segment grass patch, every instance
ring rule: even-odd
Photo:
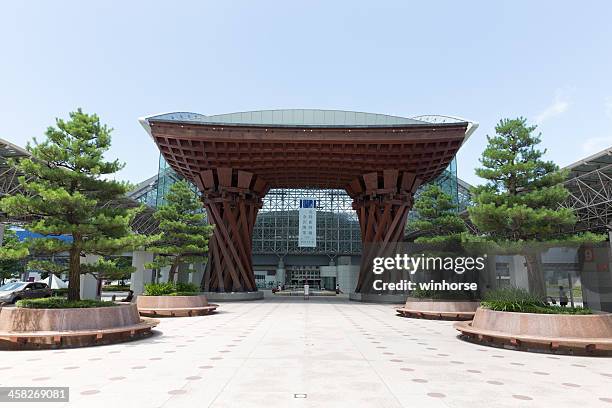
[[[196,296],[200,295],[200,292],[173,292],[175,293],[171,293],[170,296]]]
[[[145,285],[143,296],[195,296],[199,295],[200,289],[199,287],[193,284],[187,283],[153,283]]]
[[[511,312],[549,314],[562,314],[583,315],[592,314],[591,310],[587,308],[577,307],[566,307],[549,305],[538,297],[523,289],[515,288],[503,288],[489,291],[485,294],[481,306],[490,310]]]
[[[118,306],[116,303],[107,301],[90,300],[68,301],[67,299],[58,297],[50,297],[52,298],[29,299],[25,299],[19,300],[15,305],[20,308],[41,309],[60,309],[83,308],[111,307]]]

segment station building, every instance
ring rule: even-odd
[[[332,288],[338,283],[343,292],[351,294],[356,288],[362,251],[361,228],[351,195],[343,188],[301,187],[282,187],[269,189],[263,197],[253,228],[251,240],[251,260],[254,279],[257,288],[268,288],[281,284],[298,287],[307,282],[314,286]],[[575,231],[609,232],[612,228],[612,216],[610,192],[612,188],[612,149],[608,148],[567,166],[569,177],[564,183],[571,193],[562,205],[573,209],[579,218]],[[250,122],[261,125],[265,122],[281,126],[285,123],[294,128],[304,127],[307,119],[310,127],[353,126],[359,129],[378,128],[401,123],[419,127],[419,122],[432,123],[466,123],[466,136],[470,135],[477,125],[460,119],[437,116],[418,117],[414,119],[353,112],[329,111],[293,111],[265,111],[209,116],[179,113],[170,115],[175,121],[179,118],[191,117],[203,122],[244,124]],[[544,255],[542,259],[543,268],[552,296],[559,284],[568,289],[576,288],[574,301],[578,304],[586,304],[597,310],[612,310],[612,265],[598,265],[594,283],[590,284],[596,291],[586,289],[582,281],[585,276],[574,254],[569,251],[558,251]],[[143,202],[147,208],[133,223],[134,230],[143,233],[155,233],[156,223],[152,216],[155,208],[163,204],[165,195],[172,184],[185,176],[170,165],[160,153],[158,173],[138,185],[120,205],[133,206]],[[9,159],[18,159],[30,155],[26,150],[0,138],[0,197],[20,192],[18,177],[27,175],[19,174],[9,164]],[[462,214],[470,200],[468,184],[457,178],[457,162],[452,156],[436,175],[423,184],[436,183],[452,196]],[[300,201],[303,197],[316,201],[316,246],[300,246]],[[524,286],[521,260],[501,258],[497,263],[495,273],[490,280],[496,286]],[[0,213],[0,243],[5,228],[19,229],[23,220],[7,218],[6,214]],[[141,265],[140,254],[122,254],[131,257],[136,264]],[[194,183],[194,194],[203,194]],[[55,262],[62,262],[62,254],[55,256]],[[21,230],[20,234],[26,236],[28,231]],[[195,275],[191,281],[200,282]],[[414,192],[419,195],[422,186]]]

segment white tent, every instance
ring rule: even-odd
[[[58,289],[67,288],[68,284],[60,279],[55,275],[51,275],[51,281],[50,288],[53,289]],[[49,284],[49,277],[46,278],[37,281],[44,283]]]

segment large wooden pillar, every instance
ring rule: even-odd
[[[256,287],[254,274],[252,266],[252,235],[258,210],[261,208],[263,198],[269,187],[264,180],[249,172],[236,170],[229,168],[214,168],[216,169],[202,171],[196,183],[203,193],[202,200],[208,214],[209,222],[215,226],[212,238],[209,243],[209,258],[203,280],[203,287],[204,291],[221,292],[255,291]]]
[[[412,173],[395,170],[386,170],[377,172],[368,173],[354,179],[345,189],[353,199],[353,208],[357,213],[360,225],[363,248],[360,271],[356,288],[356,292],[366,292],[371,289],[374,276],[372,272],[372,260],[376,257],[389,255],[385,252],[395,243],[402,240],[408,214],[413,204],[413,195],[422,182]]]

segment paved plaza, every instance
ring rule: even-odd
[[[54,351],[0,352],[0,386],[70,386],[70,403],[43,403],[44,407],[243,407],[468,407],[612,407],[612,359],[546,355],[483,347],[458,340],[452,322],[419,320],[397,317],[391,305],[352,303],[345,299],[272,298],[263,301],[222,304],[217,314],[203,317],[163,319],[153,337],[136,342],[107,346]],[[40,406],[41,404],[15,403],[15,407]]]

